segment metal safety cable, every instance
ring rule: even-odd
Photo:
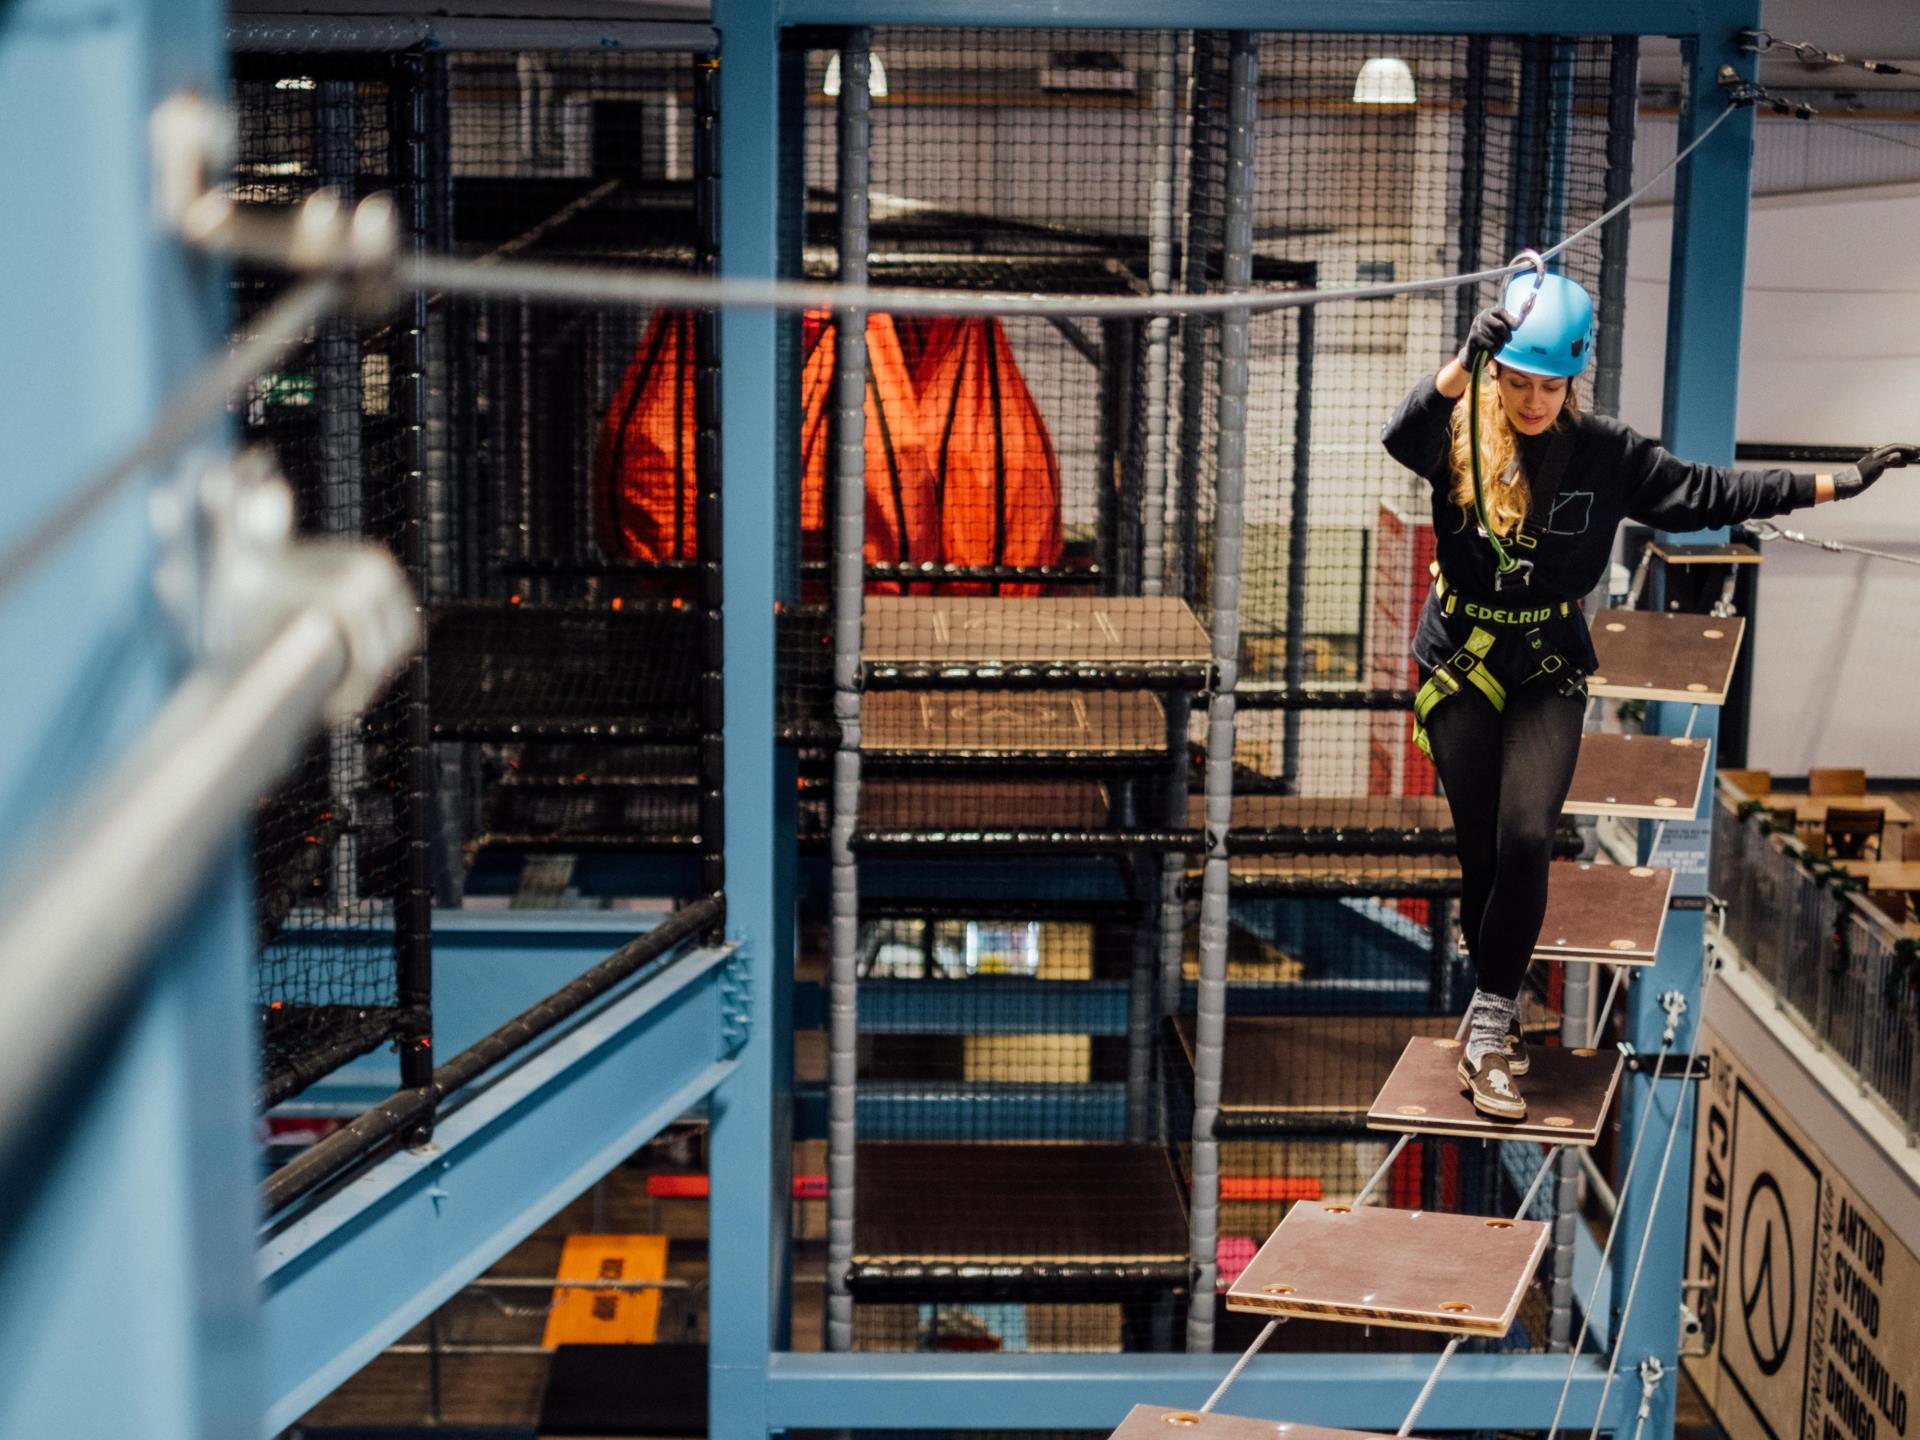
[[[1589,1330],[1600,1287],[1605,1282],[1607,1262],[1618,1234],[1625,1207],[1623,1202],[1635,1175],[1641,1146],[1651,1120],[1655,1089],[1650,1085],[1641,1113],[1622,1183],[1616,1195],[1616,1207],[1601,1254],[1595,1279],[1582,1310],[1582,1323],[1569,1351],[1568,1367],[1546,1440],[1551,1440],[1557,1434],[1583,1345]],[[1655,1069],[1658,1073],[1671,1049],[1674,1031],[1669,1027],[1655,1060]]]
[[[249,322],[249,333],[226,349],[162,407],[159,419],[147,433],[73,493],[23,539],[0,556],[0,594],[12,588],[86,522],[89,516],[132,478],[172,457],[226,410],[234,397],[305,339],[315,322],[331,311],[348,291],[340,280],[319,277],[302,282]]]
[[[1855,554],[1900,564],[1920,566],[1920,556],[1898,554],[1841,541],[1815,538],[1801,532],[1777,526],[1769,522],[1749,522],[1745,528],[1757,539],[1764,541],[1781,540],[1834,553]]]
[[[1431,1371],[1396,1433],[1397,1437],[1408,1437],[1436,1387],[1443,1371],[1465,1338],[1455,1335],[1439,1354]],[[1513,1219],[1519,1221],[1524,1219],[1545,1178],[1553,1171],[1561,1146],[1552,1145],[1547,1148],[1540,1167],[1516,1209]]]
[[[1371,300],[1499,280],[1518,272],[1512,267],[1365,286],[1233,295],[1111,297],[983,294],[978,292],[891,289],[791,281],[730,279],[544,265],[486,257],[458,260],[406,256],[396,262],[387,278],[399,288],[472,296],[509,295],[574,303],[668,305],[689,308],[763,307],[792,309],[879,310],[905,315],[1065,316],[1148,318],[1240,312],[1256,314],[1340,301]],[[268,316],[291,315],[296,301],[310,310],[279,346],[268,346],[261,330],[209,367],[161,409],[163,418],[128,454],[77,488],[74,500],[0,556],[0,594],[4,593],[134,475],[171,457],[222,408],[231,394],[270,368],[316,319],[332,310],[348,291],[343,281],[323,276],[289,294]],[[280,237],[265,238],[249,226],[222,225],[187,238],[203,248],[264,264],[288,265],[290,246]],[[1644,184],[1591,222],[1538,253],[1549,261],[1643,198],[1744,105],[1732,103]]]
[[[479,269],[470,261],[427,257],[402,261],[394,277],[399,285],[473,295],[517,295],[540,300],[730,308],[825,309],[862,308],[902,315],[1083,317],[1117,319],[1223,314],[1234,310],[1262,314],[1327,303],[1377,299],[1499,280],[1534,268],[1532,262],[1422,279],[1368,285],[1240,294],[1106,296],[984,293],[973,291],[846,286],[825,282],[685,277],[681,275],[517,263]],[[1686,146],[1636,190],[1584,226],[1537,253],[1542,261],[1553,259],[1639,201],[1744,106],[1735,104],[1722,111]],[[247,258],[271,262],[273,254],[249,254]]]
[[[1239,1357],[1226,1375],[1200,1408],[1202,1414],[1210,1413],[1258,1352],[1277,1329],[1288,1317],[1278,1317],[1268,1322],[1245,1352]]]

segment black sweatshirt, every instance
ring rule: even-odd
[[[1449,582],[1471,597],[1515,608],[1581,598],[1596,586],[1609,566],[1617,527],[1626,518],[1672,532],[1719,528],[1751,519],[1770,517],[1814,504],[1814,477],[1784,470],[1738,471],[1683,461],[1613,419],[1582,416],[1548,516],[1530,515],[1522,524],[1520,537],[1503,541],[1510,554],[1534,564],[1528,584],[1516,586],[1511,579],[1495,596],[1496,556],[1474,517],[1452,501],[1450,420],[1457,402],[1441,395],[1430,376],[1419,382],[1383,428],[1382,443],[1394,458],[1430,482],[1439,563]],[[1431,592],[1415,644],[1416,659],[1428,671],[1465,640],[1444,624]],[[1546,638],[1583,671],[1595,668],[1585,621],[1577,614],[1552,626]],[[1530,474],[1536,473],[1553,437],[1519,437],[1520,464]]]

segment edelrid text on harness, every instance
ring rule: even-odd
[[[1509,637],[1535,657],[1535,668],[1520,682],[1522,686],[1556,678],[1562,694],[1581,693],[1585,678],[1565,657],[1547,643],[1540,627],[1553,619],[1570,617],[1575,609],[1571,601],[1558,601],[1535,607],[1501,607],[1470,599],[1448,582],[1435,561],[1431,567],[1443,613],[1450,616],[1463,613],[1475,622],[1465,643],[1436,668],[1417,693],[1414,704],[1414,743],[1431,758],[1426,722],[1434,707],[1469,684],[1481,692],[1497,712],[1505,711],[1507,687],[1489,671],[1486,663],[1496,644]]]

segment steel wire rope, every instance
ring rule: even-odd
[[[208,363],[185,387],[168,398],[153,426],[0,557],[0,594],[11,589],[58,548],[129,480],[172,457],[225,410],[231,399],[301,343],[313,325],[333,309],[348,287],[333,276],[310,279],[292,289],[251,321],[251,332]]]
[[[1652,1116],[1658,1081],[1665,1071],[1665,1060],[1671,1052],[1678,1024],[1677,1015],[1670,1017],[1652,1067],[1652,1074],[1620,1187],[1616,1193],[1616,1206],[1601,1253],[1595,1278],[1582,1310],[1582,1324],[1570,1348],[1567,1370],[1546,1440],[1552,1440],[1557,1435],[1584,1342],[1589,1331],[1600,1288],[1606,1279],[1606,1269],[1626,1208],[1624,1203],[1636,1173],[1641,1150]],[[1702,961],[1706,972],[1699,994],[1702,1007],[1713,976],[1717,971],[1717,958],[1710,951]],[[1693,1049],[1689,1053],[1686,1073],[1690,1074],[1698,1045],[1698,1028]],[[1666,1153],[1671,1156],[1671,1130]],[[1646,1253],[1644,1236],[1641,1257]],[[1666,1168],[1663,1160],[1662,1181]]]
[[[1237,309],[1251,315],[1337,302],[1381,299],[1502,279],[1533,267],[1509,265],[1471,272],[1373,285],[1243,294],[1132,296],[997,295],[966,291],[908,290],[797,281],[717,278],[501,261],[452,260],[419,256],[397,259],[386,279],[399,289],[479,296],[513,295],[557,302],[678,306],[684,308],[769,307],[779,309],[880,310],[902,315],[1077,316],[1118,319],[1220,314]],[[4,594],[133,475],[172,456],[200,426],[218,414],[231,393],[271,367],[316,319],[332,310],[347,290],[339,277],[321,276],[294,290],[266,314],[300,322],[275,345],[260,331],[207,367],[162,408],[162,419],[135,446],[76,491],[74,499],[0,556],[0,594]],[[1549,261],[1640,201],[1746,104],[1734,100],[1649,180],[1587,224],[1537,253]],[[264,264],[289,265],[288,244],[247,227],[219,226],[189,238],[203,248]]]
[[[1857,554],[1900,564],[1920,566],[1920,556],[1898,554],[1841,541],[1811,537],[1803,532],[1783,528],[1768,522],[1749,522],[1745,528],[1756,538],[1765,541],[1777,539],[1835,553]]]
[[[1606,1374],[1589,1440],[1597,1440],[1619,1360],[1653,1230],[1650,1224],[1643,1232],[1626,1294],[1617,1323],[1614,1344],[1608,1359]],[[1695,1017],[1694,1037],[1679,1077],[1683,1085],[1691,1080],[1703,1029],[1705,1001],[1719,969],[1716,955],[1709,949],[1703,957],[1704,974],[1698,996],[1700,1014]],[[1675,1101],[1649,1212],[1657,1215],[1679,1129],[1680,1116],[1686,1111],[1684,1095]],[[1649,1085],[1650,1103],[1664,1074],[1664,1062],[1654,1066]],[[1627,1189],[1623,1183],[1621,1195],[1623,1201]]]

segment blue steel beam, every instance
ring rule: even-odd
[[[427,1151],[401,1151],[277,1225],[262,1244],[260,1259],[270,1434],[291,1422],[732,1073],[726,997],[730,950],[697,951],[614,994],[587,1018],[510,1070],[483,1078],[470,1095],[452,1097]]]
[[[156,959],[129,1015],[77,1052],[57,1110],[36,1131],[0,1139],[0,1435],[144,1436],[159,1440],[236,1440],[257,1435],[252,1268],[254,1021],[249,1014],[249,868],[237,835],[182,923],[153,939]],[[9,548],[159,419],[171,390],[219,348],[225,276],[164,235],[151,216],[149,119],[156,104],[179,89],[221,93],[220,6],[205,0],[24,0],[0,9],[0,127],[15,140],[0,149],[0,254],[5,260],[0,338],[0,428],[8,449],[0,505],[0,548]],[[0,712],[0,868],[31,854],[50,823],[146,729],[182,669],[180,638],[155,598],[149,500],[171,473],[138,478],[92,516],[0,600],[0,645],[10,692]]]
[[[770,1359],[765,1418],[771,1429],[919,1429],[963,1420],[968,1429],[1105,1430],[1115,1427],[1135,1403],[1198,1407],[1225,1374],[1230,1356],[1140,1354],[1076,1355],[777,1354]],[[1431,1354],[1290,1354],[1258,1357],[1221,1404],[1222,1412],[1349,1428],[1391,1428],[1405,1414],[1432,1368]],[[1567,1373],[1566,1357],[1550,1355],[1458,1354],[1444,1372],[1421,1419],[1422,1431],[1545,1429]],[[1592,1414],[1602,1385],[1598,1360],[1585,1357],[1576,1368],[1568,1412]]]
[[[1673,35],[1695,33],[1716,16],[1715,0],[1585,0],[1577,7],[1539,4],[1537,0],[1429,0],[1414,6],[1402,0],[1302,0],[1281,5],[1271,0],[1192,0],[1171,16],[1166,6],[1147,0],[778,0],[778,23],[790,26],[888,25],[997,27],[1162,28],[1176,21],[1181,28],[1351,32],[1543,34],[1564,33]]]
[[[1753,119],[1751,109],[1730,119],[1676,176],[1662,433],[1671,449],[1689,459],[1724,465],[1733,463],[1738,391],[1738,364],[1749,209]],[[1617,1316],[1631,1284],[1643,1235],[1646,1249],[1632,1310],[1623,1327],[1615,1392],[1639,1393],[1632,1369],[1650,1355],[1665,1364],[1667,1377],[1654,1394],[1645,1434],[1671,1437],[1674,1417],[1694,1111],[1692,1083],[1635,1076],[1623,1091],[1621,1154],[1631,1147],[1650,1086],[1655,1092],[1642,1151],[1643,1172],[1620,1197],[1621,1252],[1612,1263],[1613,1302]],[[1677,1030],[1675,1051],[1690,1050],[1699,1020],[1704,928],[1701,910],[1670,914],[1655,967],[1637,974],[1628,994],[1627,1038],[1645,1053],[1657,1051],[1666,1017],[1659,998],[1673,989],[1686,996],[1690,1005]],[[1755,57],[1739,53],[1730,40],[1736,30],[1760,24],[1759,0],[1713,0],[1702,6],[1702,37],[1684,46],[1689,86],[1677,142],[1684,147],[1725,105],[1715,77],[1723,64],[1752,79]],[[1687,727],[1689,706],[1649,706],[1648,733],[1678,735]],[[1703,707],[1692,733],[1717,741],[1719,711]],[[1672,1170],[1656,1205],[1658,1162],[1672,1133]],[[1710,826],[1702,825],[1697,836],[1700,873],[1705,873]],[[1724,538],[1717,531],[1668,536],[1685,542]],[[1695,819],[1706,820],[1713,797],[1704,794]],[[1693,848],[1676,830],[1673,849]],[[1569,1416],[1583,1423],[1581,1411],[1569,1406]]]

